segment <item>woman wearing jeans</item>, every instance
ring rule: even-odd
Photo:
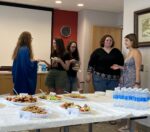
[[[94,89],[96,91],[101,91],[112,90],[116,87],[118,86],[120,75],[120,70],[115,70],[111,69],[111,67],[113,64],[117,64],[122,66],[124,63],[124,59],[122,54],[118,49],[114,48],[114,44],[115,44],[114,40],[111,35],[104,35],[101,40],[100,43],[100,45],[101,47],[95,50],[92,54],[89,61],[88,68],[88,72],[86,81],[89,82],[90,82],[92,77],[93,81]]]
[[[70,93],[73,91],[76,91],[77,89],[77,83],[78,79],[77,77],[77,73],[80,67],[80,63],[79,60],[80,62],[79,55],[77,45],[78,44],[74,41],[70,41],[68,45],[67,46],[67,51],[66,55],[67,57],[65,58],[69,58],[68,68],[69,66],[69,68],[67,72],[68,78],[66,91]]]

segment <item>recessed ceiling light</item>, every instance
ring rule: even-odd
[[[85,5],[81,3],[80,3],[78,4],[77,5],[77,6],[82,7]]]
[[[63,2],[60,0],[56,0],[55,3],[57,4],[61,4]]]

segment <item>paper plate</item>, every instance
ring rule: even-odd
[[[66,100],[67,99],[77,101],[86,101],[88,99],[86,98],[74,98],[66,96],[64,96]]]
[[[20,106],[26,106],[30,105],[34,105],[38,102],[31,103],[23,102],[16,102],[5,100],[12,104]]]
[[[90,111],[80,111],[80,114],[90,114],[91,113],[91,109]]]
[[[26,111],[19,110],[21,111],[19,112],[20,118],[28,119],[37,118],[47,118],[49,115],[49,113],[45,114],[39,114]]]
[[[46,99],[39,97],[38,98],[39,100],[44,101],[58,103],[56,102],[61,102],[62,101],[62,97],[59,99]]]
[[[61,100],[50,100],[39,98],[39,100],[43,101],[56,103],[61,102],[62,102],[62,98]]]
[[[6,105],[2,103],[0,103],[0,108],[4,108]]]

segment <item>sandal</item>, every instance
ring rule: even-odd
[[[118,124],[117,123],[117,121],[109,121],[109,124],[114,125]]]
[[[124,126],[118,129],[118,132],[129,132],[129,128],[126,124],[126,126]]]

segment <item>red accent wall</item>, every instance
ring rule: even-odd
[[[54,10],[53,17],[53,30],[52,34],[53,38],[57,37],[61,37],[64,41],[65,45],[67,45],[70,40],[74,40],[77,41],[77,27],[78,17],[78,13],[76,12],[70,11],[58,10]],[[71,35],[69,37],[65,37],[61,36],[60,30],[63,25],[66,25],[71,27]]]

